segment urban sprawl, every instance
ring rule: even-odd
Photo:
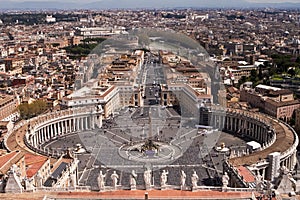
[[[295,199],[300,190],[299,157],[297,151],[300,129],[300,12],[295,10],[262,9],[258,10],[216,9],[205,10],[184,9],[170,10],[111,10],[99,11],[85,10],[63,11],[8,11],[0,13],[0,190],[4,199],[11,199],[19,195],[26,199],[107,198],[126,198],[145,199],[152,198],[173,198],[248,199]]]

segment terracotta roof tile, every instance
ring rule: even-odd
[[[25,163],[27,168],[26,171],[26,175],[29,179],[30,178],[36,174],[37,172],[44,164],[44,163],[49,159],[43,156],[35,155],[28,153],[26,154],[25,155]]]
[[[2,166],[3,166],[14,157],[17,153],[16,151],[9,153],[0,157],[0,168],[2,168]]]
[[[239,173],[244,179],[244,181],[249,183],[251,182],[255,182],[255,178],[253,174],[248,170],[249,169],[243,166],[239,166],[237,169]]]

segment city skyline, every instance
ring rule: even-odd
[[[255,3],[300,3],[300,0],[245,0],[246,2]],[[29,0],[31,1],[23,0],[0,0],[0,2],[53,2],[56,0]],[[85,3],[97,2],[101,2],[110,1],[108,0],[86,0]],[[78,0],[67,0],[64,2],[73,2],[82,3],[82,1]],[[203,2],[203,0],[192,0],[193,2],[198,3]],[[156,3],[158,5],[163,2],[159,2],[158,4]],[[150,2],[153,3],[153,1]],[[173,1],[175,0],[170,0]]]
[[[68,0],[63,2],[52,0],[53,1],[37,0],[0,0],[1,5],[0,9],[42,9],[66,9],[64,10],[72,9],[135,9],[144,8],[148,9],[155,8],[161,9],[159,8],[263,8],[267,7],[272,8],[300,8],[300,0],[265,0],[261,1],[255,0],[243,0],[239,1],[235,0],[229,1],[225,0],[219,1],[215,0],[211,1],[207,0],[189,0],[185,1],[175,0],[171,0],[157,1],[155,2],[147,0],[134,1],[132,0],[126,0],[118,1],[118,4],[115,4],[115,0],[87,0],[83,2],[76,0]]]

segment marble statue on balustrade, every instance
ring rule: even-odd
[[[130,184],[131,190],[135,190],[136,189],[136,185],[137,175],[135,171],[136,170],[132,170],[131,174],[130,175]]]
[[[227,173],[226,171],[222,177],[222,182],[223,188],[227,188],[229,183],[230,178],[229,177]]]
[[[184,171],[182,170],[181,169],[181,174],[180,178],[181,188],[183,190],[185,186],[186,179],[186,175]]]
[[[76,187],[76,174],[75,173],[71,173],[69,179],[70,183],[70,187]]]
[[[25,178],[24,180],[25,186],[25,190],[28,191],[34,191],[35,188],[33,184],[33,180],[31,179]]]
[[[199,178],[196,172],[197,171],[194,171],[191,178],[192,184],[192,189],[194,189],[198,187],[198,182]]]
[[[161,187],[165,187],[167,184],[167,179],[168,177],[167,176],[169,172],[165,170],[163,170],[163,171],[160,178],[161,183]]]
[[[269,181],[266,181],[266,194],[269,198],[270,197],[272,196],[272,192],[274,185],[270,182],[272,181],[267,180]]]
[[[263,177],[258,173],[259,174],[255,177],[256,189],[258,191],[262,191],[264,186]]]
[[[5,188],[6,182],[8,177],[5,175],[0,179],[0,193],[4,193],[5,192]]]
[[[43,186],[43,179],[39,171],[38,171],[35,177],[35,186],[38,187],[38,188]]]
[[[102,171],[101,169],[98,177],[98,179],[97,177],[98,186],[100,190],[100,191],[105,189],[105,185],[106,173],[104,174],[103,175]]]
[[[144,180],[146,189],[149,189],[151,186],[151,180],[152,174],[151,176],[151,171],[152,170],[148,169],[144,171]]]
[[[115,190],[117,188],[119,176],[116,172],[115,170],[111,176],[112,181],[112,185]]]
[[[227,173],[226,171],[222,177],[222,191],[225,192],[227,191],[227,189],[229,182],[230,179]]]

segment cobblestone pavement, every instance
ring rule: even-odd
[[[131,170],[134,169],[138,173],[137,184],[142,190],[144,184],[143,173],[146,168],[152,169],[154,187],[160,187],[160,173],[164,169],[169,171],[168,180],[168,185],[180,185],[180,171],[184,170],[187,175],[186,185],[191,186],[191,176],[194,170],[195,170],[200,178],[198,185],[216,186],[220,185],[220,176],[222,172],[222,164],[225,155],[217,152],[212,148],[219,145],[223,142],[232,149],[240,150],[245,148],[245,141],[229,134],[217,131],[207,134],[200,133],[190,124],[189,119],[174,118],[174,110],[165,109],[161,111],[159,107],[148,107],[142,109],[140,108],[130,110],[124,108],[119,115],[105,122],[102,129],[83,132],[63,137],[49,144],[46,144],[46,148],[55,149],[62,151],[70,147],[74,148],[78,143],[83,145],[87,152],[76,156],[80,159],[79,168],[79,185],[90,185],[93,190],[98,190],[97,179],[100,170],[107,174],[106,183],[107,186],[113,185],[109,176],[116,170],[119,176],[119,184],[125,188],[129,188],[129,179]],[[164,143],[168,147],[176,146],[181,150],[177,155],[173,155],[175,159],[168,157],[165,159],[157,159],[168,152],[168,149],[162,149],[155,158],[148,159],[152,161],[147,162],[145,156],[140,160],[134,160],[120,155],[120,150],[124,145],[142,143],[147,140],[148,134],[150,130],[149,119],[148,115],[142,116],[138,113],[148,113],[151,108],[153,139]],[[164,122],[158,118],[164,114]],[[134,152],[133,155],[143,153]]]

